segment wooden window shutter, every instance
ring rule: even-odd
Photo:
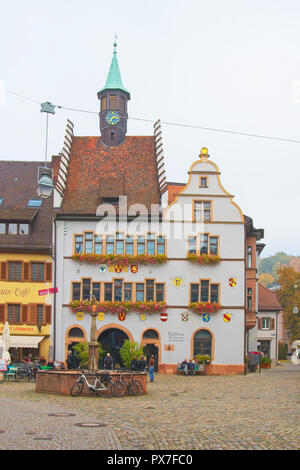
[[[3,281],[7,280],[7,262],[1,262],[0,271],[0,279]]]
[[[37,324],[37,304],[30,304],[29,306],[29,310],[27,319],[27,323],[30,324]]]
[[[29,262],[23,262],[23,280],[25,281],[29,281]]]
[[[258,318],[258,329],[262,329],[262,319],[260,318]]]
[[[23,304],[22,307],[22,323],[25,323],[25,325],[28,321],[28,306]]]
[[[51,305],[45,305],[45,318],[46,324],[51,324]]]
[[[275,319],[273,318],[271,318],[271,325],[270,329],[273,330],[275,329]]]
[[[52,263],[46,263],[45,270],[45,282],[51,282],[52,280]]]
[[[0,304],[0,322],[4,323],[5,321],[5,304]]]

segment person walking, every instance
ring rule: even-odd
[[[143,357],[145,356],[141,356],[141,357],[138,363],[138,370],[142,372],[145,372],[147,363],[146,362],[145,358]]]
[[[149,360],[148,367],[149,365],[149,370],[150,382],[154,382],[154,372],[155,360],[154,355],[152,355]]]
[[[113,368],[113,360],[110,354],[111,353],[107,353],[107,354],[104,360],[104,369],[108,370],[112,370]]]

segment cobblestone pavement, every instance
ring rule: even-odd
[[[147,383],[147,395],[139,397],[128,397],[107,399],[90,397],[69,397],[36,393],[34,383],[0,383],[0,449],[69,449],[136,450],[247,449],[260,450],[283,449],[299,449],[300,445],[299,419],[300,389],[300,367],[285,362],[282,367],[274,366],[269,370],[243,376],[204,376],[189,377],[173,375],[155,375],[155,383]],[[71,414],[67,416],[50,416],[59,413]]]

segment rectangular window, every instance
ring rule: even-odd
[[[107,105],[107,101],[106,96],[104,96],[101,101],[101,111],[107,110],[106,109]]]
[[[121,302],[122,300],[122,280],[115,280],[114,283],[114,300],[117,301]]]
[[[39,324],[43,324],[44,322],[44,306],[40,304],[38,305],[37,306],[37,323]]]
[[[146,301],[154,301],[154,280],[146,280]]]
[[[27,235],[29,232],[29,225],[27,224],[19,224],[19,234],[22,235]]]
[[[218,237],[211,237],[209,238],[210,248],[210,254],[217,255],[218,255]]]
[[[153,234],[149,233],[147,237],[147,254],[150,255],[154,255],[155,253],[155,238]]]
[[[219,301],[219,285],[217,284],[211,284],[210,287],[210,301],[218,303]]]
[[[144,301],[144,284],[142,283],[137,283],[136,286],[136,301]]]
[[[126,254],[131,255],[133,255],[133,251],[134,243],[133,237],[129,236],[127,236],[126,239]]]
[[[42,203],[42,200],[40,199],[30,199],[28,202],[27,208],[28,207],[41,207]]]
[[[200,180],[200,187],[202,188],[206,188],[208,187],[207,182],[207,177],[201,177]]]
[[[96,297],[94,298],[98,301],[100,301],[100,282],[96,282],[92,283],[92,295]]]
[[[132,283],[124,283],[124,301],[131,301],[132,299]]]
[[[18,228],[17,224],[13,223],[9,223],[8,226],[8,234],[14,235],[12,234],[17,234],[17,226]]]
[[[85,233],[85,253],[87,254],[91,254],[93,251],[93,234],[91,233]]]
[[[140,254],[145,254],[145,237],[138,237],[137,242],[137,253]]]
[[[79,282],[73,282],[72,285],[72,300],[75,301],[80,301],[81,299],[81,283]]]
[[[44,281],[44,263],[31,263],[31,280],[34,281]]]
[[[247,266],[248,268],[252,268],[252,246],[248,246],[247,249]]]
[[[9,280],[20,281],[22,280],[22,263],[20,262],[9,262]]]
[[[164,284],[160,283],[159,283],[157,284],[156,285],[156,301],[159,302],[164,302]]]
[[[196,237],[189,237],[188,240],[188,250],[189,254],[196,254]]]
[[[89,279],[83,279],[82,284],[82,296],[83,300],[90,300],[91,294],[91,280]]]
[[[252,309],[252,288],[247,288],[247,307],[248,311],[251,311]]]
[[[200,237],[200,254],[208,254],[208,235],[206,234],[201,234]]]
[[[109,109],[117,109],[117,95],[110,95],[109,98]]]
[[[8,304],[8,323],[20,323],[20,305],[18,304]]]
[[[207,280],[202,280],[201,283],[201,301],[204,302],[208,302],[209,300],[209,281]]]
[[[263,317],[262,320],[262,329],[270,329],[271,324],[270,319],[270,317]]]
[[[75,252],[76,254],[80,254],[83,253],[83,236],[81,235],[79,236],[75,236]]]
[[[112,236],[107,236],[106,239],[106,254],[114,254],[114,237]]]
[[[165,237],[161,236],[160,235],[157,239],[157,254],[160,255],[165,255]]]
[[[0,234],[5,234],[6,232],[6,224],[4,223],[0,223]]]
[[[107,301],[112,301],[112,283],[105,283],[104,286],[104,300]]]
[[[116,234],[116,254],[124,254],[124,235],[122,234]]]
[[[191,302],[199,302],[199,284],[191,284]]]
[[[197,221],[210,221],[211,219],[211,205],[210,201],[196,201],[194,204],[194,220]]]
[[[124,97],[122,96],[120,96],[120,110],[124,112],[126,112],[126,101]]]
[[[94,238],[94,250],[95,254],[102,254],[103,248],[103,240],[101,235],[95,235]]]

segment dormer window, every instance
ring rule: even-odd
[[[203,188],[208,188],[208,177],[202,177],[201,175],[200,180],[200,187]]]
[[[0,224],[0,234],[5,235],[28,235],[29,233],[29,224],[25,223],[9,223],[3,222],[1,223]]]
[[[42,203],[42,200],[40,199],[30,199],[28,202],[27,208],[28,207],[41,207]]]

